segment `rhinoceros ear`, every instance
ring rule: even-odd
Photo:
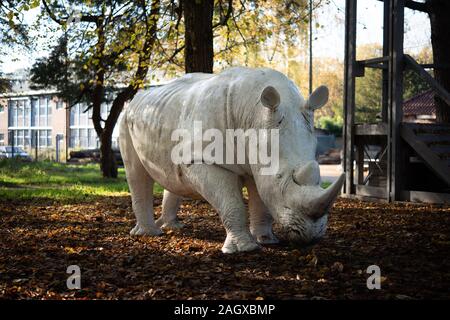
[[[280,102],[280,96],[278,92],[275,88],[271,86],[267,86],[262,92],[261,94],[261,98],[260,99],[262,104],[273,111],[275,111],[278,106],[279,106]]]
[[[306,103],[305,108],[313,111],[323,106],[327,103],[329,95],[329,91],[327,87],[325,86],[320,86],[310,95],[308,100]]]

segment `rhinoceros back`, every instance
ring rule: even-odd
[[[171,151],[178,142],[171,139],[173,131],[177,129],[192,129],[194,121],[201,121],[204,130],[212,128],[225,132],[228,128],[241,128],[248,125],[258,113],[256,109],[263,86],[278,84],[279,89],[283,89],[283,81],[288,85],[289,80],[281,73],[268,69],[239,68],[230,69],[218,74],[207,74],[199,73],[189,74],[162,86],[140,91],[130,103],[123,117],[127,127],[135,150],[143,164],[155,180],[172,191],[171,186],[185,184],[179,174],[180,168],[171,161]]]

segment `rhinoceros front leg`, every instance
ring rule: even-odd
[[[248,179],[245,183],[248,192],[249,198],[250,226],[251,233],[258,243],[263,244],[275,244],[279,242],[279,241],[273,233],[272,228],[273,223],[273,219],[267,208],[264,204],[260,197],[253,179]]]
[[[177,218],[177,212],[179,208],[182,198],[179,196],[167,190],[164,190],[162,206],[162,210],[161,217],[156,220],[156,226],[158,227],[170,229],[178,229],[184,227],[184,224],[180,222]]]
[[[196,187],[198,192],[218,211],[221,219],[226,231],[226,239],[222,248],[222,253],[231,253],[247,251],[251,251],[260,248],[250,233],[247,222],[247,214],[242,195],[242,185],[239,177],[235,174],[218,166],[202,164],[192,164],[186,170],[186,174],[191,183]]]
[[[153,206],[153,189],[154,181],[150,176],[142,164],[133,146],[126,124],[122,121],[120,129],[120,148],[125,166],[126,176],[130,191],[132,200],[132,208],[137,221],[136,226],[130,231],[130,235],[135,236],[143,236],[145,235],[154,236],[162,234],[162,230],[155,225]]]

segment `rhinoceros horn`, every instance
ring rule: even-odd
[[[293,172],[293,179],[296,184],[301,186],[306,189],[306,200],[309,214],[311,218],[318,219],[327,213],[328,209],[330,208],[342,187],[344,180],[344,174],[341,175],[332,185],[325,189],[320,187],[320,169],[317,161],[310,161]]]
[[[320,182],[320,170],[319,165],[317,161],[309,161],[304,165],[297,169],[293,174],[293,178],[295,182],[299,185],[318,185]]]
[[[345,175],[341,173],[341,176],[331,185],[325,189],[318,187],[317,190],[319,194],[315,196],[310,200],[310,205],[308,206],[312,209],[309,212],[309,216],[314,219],[318,219],[325,215],[333,204],[341,189],[344,182]]]

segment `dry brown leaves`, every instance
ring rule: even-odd
[[[68,205],[28,203],[0,203],[0,298],[55,299],[290,299],[354,298],[369,299],[450,298],[450,207],[400,204],[390,205],[339,199],[331,212],[329,229],[326,238],[312,248],[293,248],[285,243],[265,248],[259,252],[231,255],[225,255],[220,252],[225,233],[216,213],[208,204],[200,201],[185,201],[179,215],[187,227],[155,238],[130,238],[129,232],[134,223],[129,197],[102,198],[96,203]],[[82,290],[68,290],[66,286],[66,267],[73,264],[81,267]],[[382,274],[382,290],[368,290],[366,286],[367,267],[373,264],[380,266]],[[159,215],[161,199],[154,201]]]

